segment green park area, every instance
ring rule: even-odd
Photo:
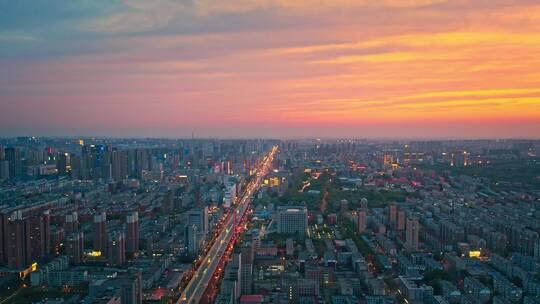
[[[256,200],[256,204],[261,204],[265,206],[272,204],[276,206],[289,205],[305,205],[310,211],[319,212],[325,214],[339,212],[339,206],[333,202],[339,202],[344,199],[348,201],[350,209],[360,208],[360,201],[363,197],[367,199],[370,207],[382,207],[391,202],[402,202],[409,197],[419,197],[418,193],[409,193],[402,190],[385,190],[373,189],[362,186],[358,186],[350,187],[343,184],[333,171],[328,170],[318,174],[312,174],[303,172],[299,172],[292,175],[289,179],[289,187],[281,197],[277,192],[270,191],[262,198]]]

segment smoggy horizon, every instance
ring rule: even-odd
[[[463,139],[540,138],[540,27],[540,4],[531,0],[453,1],[438,0],[284,1],[280,0],[182,1],[44,1],[19,1],[0,4],[0,136],[30,136],[167,137],[274,138]]]

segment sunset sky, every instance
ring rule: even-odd
[[[285,1],[281,0],[101,1],[0,0],[0,136],[29,135],[186,137],[194,134],[198,137],[348,137],[371,138],[540,138],[540,1],[498,0],[371,0]]]

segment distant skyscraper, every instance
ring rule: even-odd
[[[71,154],[70,157],[71,178],[73,179],[80,180],[84,179],[83,174],[82,162],[81,157],[75,154]]]
[[[123,273],[118,276],[114,279],[110,280],[110,285],[115,287],[120,288],[120,296],[121,300],[120,304],[142,304],[142,276],[140,271],[128,271],[127,273]]]
[[[122,266],[125,262],[126,257],[125,256],[125,232],[116,231],[110,234],[107,251],[108,253],[108,260],[109,264],[116,266]]]
[[[367,227],[367,213],[365,209],[363,209],[358,211],[358,233],[363,233],[366,231]]]
[[[398,210],[397,219],[397,229],[400,230],[405,230],[406,220],[406,214],[405,210],[401,209]]]
[[[19,210],[14,212],[8,217],[2,213],[0,231],[1,235],[0,258],[6,263],[9,268],[24,268],[47,257],[50,252],[50,219],[48,211],[38,215],[31,215],[23,216],[23,211]]]
[[[395,228],[397,225],[397,206],[394,204],[390,204],[389,207],[389,222],[390,226]]]
[[[23,247],[24,249],[25,264],[30,265],[35,262],[37,262],[46,257],[47,253],[45,252],[46,248],[45,244],[46,240],[45,233],[47,233],[44,226],[44,221],[42,216],[31,216],[24,219],[24,235],[25,243]]]
[[[59,175],[62,175],[66,173],[67,163],[67,153],[61,153],[57,155],[56,162],[56,167]]]
[[[45,256],[47,256],[51,254],[52,248],[50,219],[50,210],[45,210],[42,216],[43,218],[43,242],[45,252]]]
[[[406,227],[406,237],[405,248],[410,251],[417,251],[419,247],[419,231],[420,227],[419,222],[417,218],[407,218]]]
[[[78,213],[76,212],[72,212],[65,215],[65,219],[64,228],[66,233],[73,233],[78,231],[79,229]]]
[[[366,198],[362,198],[360,201],[360,207],[363,209],[367,209],[368,207],[368,200]]]
[[[5,160],[7,160],[9,164],[9,175],[11,180],[18,178],[20,178],[22,174],[22,161],[21,154],[19,148],[10,147],[5,149]]]
[[[241,295],[249,295],[253,293],[253,273],[254,247],[254,243],[249,242],[241,247]]]
[[[117,181],[121,181],[127,178],[128,176],[128,162],[127,151],[113,151],[112,154],[112,178]]]
[[[105,211],[100,213],[95,214],[93,218],[93,249],[102,253],[102,255],[106,255],[107,247],[107,220]]]
[[[129,254],[134,254],[138,252],[139,248],[139,217],[136,211],[127,216],[126,220],[127,224],[127,229],[126,252]]]
[[[235,253],[232,256],[232,260],[228,263],[225,269],[222,288],[221,293],[226,294],[228,298],[232,299],[232,303],[237,303],[241,295],[242,287],[241,285],[242,281],[241,277],[242,269],[241,254]]]
[[[66,253],[69,258],[71,264],[78,264],[82,262],[84,247],[84,236],[82,232],[75,232],[68,235],[66,245]]]
[[[25,248],[24,231],[24,223],[22,219],[22,215],[20,211],[19,211],[12,214],[7,221],[7,230],[5,242],[6,246],[7,264],[9,268],[23,268],[25,265],[24,246]]]

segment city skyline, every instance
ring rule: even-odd
[[[540,50],[540,5],[535,1],[455,1],[433,0],[403,1],[240,1],[163,1],[102,1],[82,2],[30,1],[2,2],[0,13],[0,136],[81,136],[185,138],[189,137],[250,138],[383,138],[387,139],[540,138],[540,61],[536,55]]]

